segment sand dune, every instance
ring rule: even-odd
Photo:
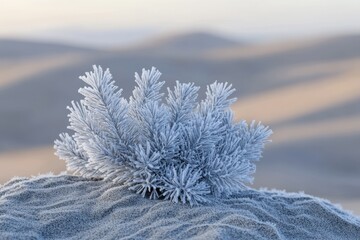
[[[70,238],[82,239],[86,238],[105,239],[350,239],[358,239],[360,232],[360,219],[340,209],[327,201],[303,194],[272,191],[262,191],[250,190],[244,191],[227,199],[219,199],[212,203],[192,208],[188,205],[175,204],[168,201],[144,199],[140,196],[129,191],[123,186],[109,182],[97,181],[64,175],[65,176],[44,176],[31,179],[15,179],[0,188],[0,211],[3,215],[0,219],[0,227],[5,230],[0,233],[1,239],[28,238]]]
[[[85,58],[87,54],[73,53],[63,54],[54,56],[50,56],[33,58],[30,60],[18,60],[8,61],[0,65],[0,87],[16,83],[23,80],[28,80],[31,76],[47,71],[54,69],[72,65]]]
[[[274,143],[269,146],[277,145],[281,145],[285,143],[309,140],[320,139],[330,137],[338,137],[350,135],[360,135],[360,115],[356,116],[324,121],[318,121],[309,123],[288,125],[283,127],[278,127],[276,131],[272,137]]]
[[[224,60],[249,59],[270,58],[268,57],[290,61],[291,62],[309,60],[313,61],[350,58],[357,57],[360,52],[360,35],[350,35],[346,36],[341,36],[310,39],[303,39],[295,41],[278,42],[267,44],[250,46],[247,48],[243,48],[238,46],[215,50],[210,51],[204,55],[204,57],[216,60]]]
[[[0,184],[10,180],[14,176],[24,176],[28,177],[42,173],[49,173],[47,172],[59,173],[65,170],[65,162],[60,160],[54,155],[54,151],[52,147],[46,147],[42,148],[32,149],[8,152],[0,154],[0,163],[1,165]]]
[[[323,39],[319,38],[317,39],[305,39],[294,41],[285,41],[280,43],[278,42],[262,44],[259,45],[255,44],[245,48],[242,46],[236,46],[226,47],[221,49],[217,49],[206,52],[203,56],[207,58],[219,60],[243,59],[258,57],[262,57],[271,55],[275,54],[284,53],[295,50],[301,48],[305,48],[313,46],[314,44],[321,43]]]
[[[334,75],[347,73],[347,74],[351,73],[355,75],[359,75],[358,67],[360,64],[360,57],[355,59],[351,59],[335,61],[327,62],[329,61],[321,61],[317,63],[304,64],[291,67],[287,68],[282,73],[288,78],[292,78],[312,74],[312,75],[326,73],[331,73]]]
[[[208,50],[221,49],[233,46],[242,46],[243,44],[217,35],[205,32],[186,32],[182,33],[177,33],[162,35],[128,47],[119,49],[123,51],[141,52],[142,54],[147,53],[161,54],[182,56],[187,55],[192,55],[192,56],[208,51]]]
[[[263,70],[263,61],[247,62],[215,62],[193,58],[148,55],[139,50],[136,55],[115,52],[90,55],[67,64],[39,71],[34,75],[28,75],[25,81],[21,69],[13,72],[12,78],[24,80],[20,85],[6,88],[6,92],[0,90],[0,131],[2,135],[0,139],[0,151],[19,148],[49,145],[66,126],[66,106],[74,99],[78,99],[77,89],[83,84],[76,78],[82,73],[89,70],[89,66],[95,63],[110,67],[118,85],[124,89],[124,95],[128,98],[134,85],[133,72],[138,71],[143,67],[157,66],[160,70],[168,73],[162,77],[171,85],[178,79],[182,81],[194,81],[204,89],[205,85],[217,80],[231,82],[238,89],[237,96],[240,100],[238,104],[234,109],[238,112],[237,116],[248,120],[258,119],[271,124],[295,120],[322,111],[334,109],[339,114],[338,108],[359,114],[359,109],[353,106],[357,98],[359,72],[344,68],[345,63],[340,61],[329,67],[329,72],[318,74],[325,62],[318,63],[319,70],[310,69],[309,63],[299,65],[304,71],[300,74],[296,73],[296,65],[290,68],[278,66],[275,62],[276,68],[268,73],[268,66]],[[357,60],[347,59],[350,66],[356,66]],[[202,89],[201,97],[205,96]],[[247,69],[249,63],[251,67]]]
[[[292,119],[328,108],[331,108],[356,99],[360,99],[360,82],[359,80],[360,72],[350,73],[307,83],[299,84],[265,92],[261,92],[256,95],[243,99],[240,98],[233,108],[237,115],[239,117],[250,120],[254,119],[263,121],[269,123],[277,123]]]
[[[30,59],[35,57],[48,56],[69,53],[79,53],[92,52],[96,52],[95,50],[88,48],[75,47],[70,45],[42,42],[30,41],[14,39],[0,39],[0,60],[5,60]]]

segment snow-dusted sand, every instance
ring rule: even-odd
[[[218,202],[198,207],[192,207],[161,200],[149,200],[131,192],[120,185],[100,180],[91,180],[69,175],[53,176],[47,175],[29,179],[25,178],[17,178],[0,187],[0,239],[360,239],[360,219],[338,208],[325,200],[302,194],[271,191],[264,191],[248,190],[230,199],[219,200]]]

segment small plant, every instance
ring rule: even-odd
[[[104,72],[101,67],[94,66],[94,71],[79,78],[89,85],[78,90],[85,98],[79,102],[72,102],[69,115],[70,128],[75,133],[71,136],[66,133],[60,134],[60,139],[55,141],[56,154],[67,163],[67,169],[86,177],[97,177],[123,183],[134,192],[153,199],[162,198],[193,205],[208,201],[208,196],[228,196],[245,188],[245,183],[252,183],[252,175],[255,171],[255,163],[260,157],[265,143],[272,132],[268,127],[253,122],[249,125],[244,121],[234,123],[232,110],[228,107],[237,99],[228,97],[234,92],[231,85],[216,82],[207,87],[205,100],[197,103],[198,89],[192,82],[184,84],[177,82],[173,90],[168,88],[168,95],[164,101],[160,90],[164,83],[159,81],[161,73],[154,68],[142,71],[142,75],[135,74],[135,80],[137,84],[129,101],[121,97],[122,89],[118,90],[108,69]]]

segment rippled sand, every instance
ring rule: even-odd
[[[358,239],[360,235],[360,219],[338,208],[327,201],[304,194],[273,191],[266,191],[248,190],[228,199],[217,200],[210,204],[191,208],[187,205],[175,204],[168,201],[146,199],[127,190],[124,186],[100,180],[92,180],[79,177],[65,175],[55,176],[47,175],[34,178],[17,178],[0,187],[0,239],[141,239]]]

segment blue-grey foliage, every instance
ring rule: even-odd
[[[164,99],[160,90],[165,83],[159,80],[161,73],[154,68],[150,70],[143,70],[141,75],[135,74],[136,86],[129,101],[121,97],[122,90],[117,88],[108,69],[104,72],[101,67],[94,66],[94,70],[79,78],[89,85],[78,90],[85,98],[79,102],[72,102],[69,115],[70,128],[74,132],[71,136],[66,133],[60,135],[60,139],[55,141],[56,154],[67,162],[67,169],[86,177],[98,177],[122,183],[134,192],[153,199],[162,198],[177,202],[196,204],[208,201],[208,196],[228,196],[246,188],[246,184],[252,182],[252,176],[255,171],[255,163],[261,156],[262,150],[272,132],[269,128],[254,122],[248,124],[244,121],[234,123],[232,110],[228,107],[237,100],[229,96],[235,91],[230,84],[216,82],[207,87],[206,98],[199,103],[197,100],[199,88],[192,83],[176,83],[174,89],[168,89],[168,96]]]

